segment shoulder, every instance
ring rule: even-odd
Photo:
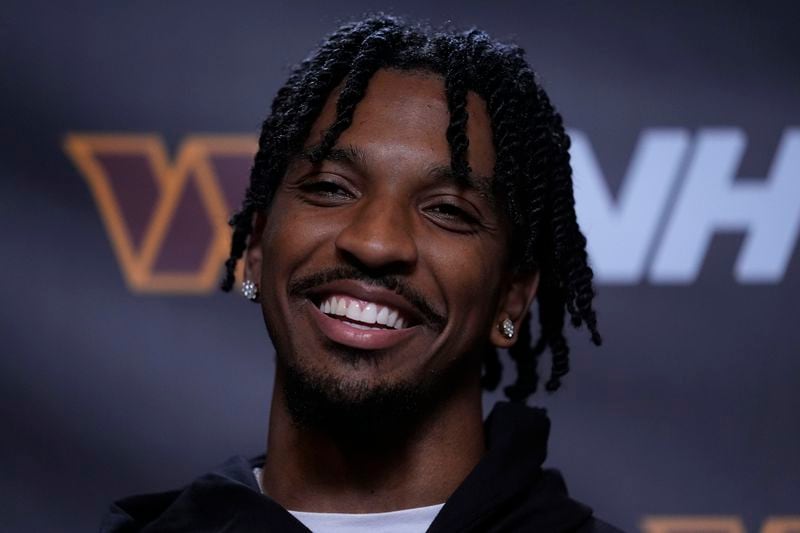
[[[180,490],[165,492],[130,496],[113,503],[102,520],[100,528],[100,533],[120,533],[137,531],[156,519],[166,511],[180,495]]]
[[[167,532],[190,531],[197,532],[212,531],[263,532],[263,523],[281,525],[271,530],[280,531],[297,531],[295,520],[281,507],[260,493],[252,469],[259,459],[252,461],[236,456],[211,472],[198,478],[180,490],[127,497],[114,503],[102,521],[100,533],[130,533],[142,531],[155,532]]]

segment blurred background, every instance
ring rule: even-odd
[[[800,31],[800,7],[795,2],[370,2],[349,0],[336,2],[12,2],[4,5],[0,29],[1,93],[0,219],[3,246],[0,255],[0,455],[0,530],[4,532],[94,531],[110,501],[128,494],[176,488],[233,455],[263,453],[274,358],[257,306],[214,290],[229,237],[224,222],[244,188],[258,127],[290,67],[340,22],[374,9],[467,27],[475,25],[523,46],[572,132],[578,209],[598,278],[598,308],[604,347],[591,348],[583,331],[572,332],[572,371],[557,394],[538,393],[529,403],[548,407],[553,423],[548,465],[562,469],[573,496],[592,505],[599,516],[629,531],[800,532],[800,330],[795,304],[800,292]],[[486,394],[486,411],[501,396]]]

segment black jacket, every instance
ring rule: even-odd
[[[556,470],[542,469],[550,424],[544,410],[508,403],[498,403],[486,421],[487,453],[447,501],[429,528],[428,533],[462,532],[621,533],[617,529],[593,517],[590,508],[569,498],[564,481]],[[260,492],[252,470],[263,462],[263,457],[252,460],[234,457],[212,472],[197,479],[182,490],[126,498],[114,504],[101,525],[101,533],[165,533],[169,532],[220,533],[309,532],[306,528],[281,506]]]

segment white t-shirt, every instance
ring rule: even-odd
[[[444,504],[438,504],[429,506],[390,512],[353,514],[347,513],[323,513],[296,511],[288,510],[294,517],[314,533],[374,533],[378,530],[382,533],[422,533],[427,530]],[[261,482],[261,469],[257,467],[253,469],[260,491],[264,492]]]

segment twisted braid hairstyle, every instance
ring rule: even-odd
[[[569,368],[569,347],[562,331],[567,313],[573,326],[585,325],[594,344],[601,344],[593,302],[593,273],[587,261],[586,241],[576,222],[569,152],[570,141],[560,118],[524,57],[524,51],[517,46],[494,41],[483,31],[434,30],[383,14],[345,25],[329,36],[315,51],[297,66],[272,103],[271,112],[263,124],[248,186],[241,208],[230,220],[233,232],[230,256],[226,262],[222,290],[230,291],[234,283],[235,266],[246,249],[253,213],[267,209],[292,157],[300,153],[313,125],[331,92],[340,86],[335,119],[311,158],[321,161],[352,122],[353,114],[375,72],[383,68],[428,71],[443,76],[451,120],[445,134],[451,150],[451,166],[457,176],[469,176],[466,95],[471,90],[485,100],[490,118],[496,155],[493,184],[495,196],[506,211],[512,224],[511,264],[516,272],[539,272],[538,306],[539,338],[532,346],[531,313],[527,314],[518,339],[509,352],[517,368],[517,380],[503,390],[512,401],[524,401],[537,390],[537,361],[548,347],[552,355],[551,372],[545,386],[549,392],[556,391]],[[495,390],[501,379],[502,367],[494,347],[486,351],[482,383],[485,389]]]

